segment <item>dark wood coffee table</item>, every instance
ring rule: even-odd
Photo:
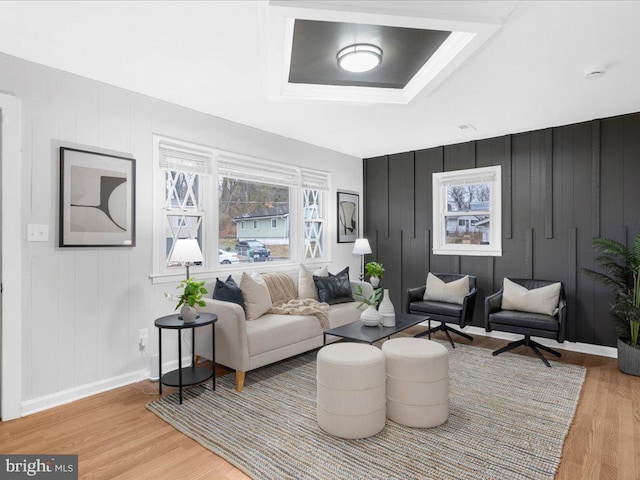
[[[366,326],[359,320],[343,326],[324,331],[323,341],[323,345],[326,345],[327,335],[337,336],[347,340],[372,344],[384,338],[388,338],[392,335],[407,329],[412,326],[429,320],[429,316],[414,314],[402,314],[396,314],[396,325],[392,327],[384,327],[380,325],[373,327]]]

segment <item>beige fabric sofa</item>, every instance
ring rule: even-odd
[[[198,307],[199,311],[213,313],[219,317],[215,325],[215,338],[216,362],[236,371],[236,391],[243,391],[245,373],[252,370],[322,346],[323,342],[323,330],[317,316],[265,314],[255,320],[247,321],[243,308],[238,304],[206,298],[206,307]],[[361,303],[356,301],[332,305],[329,310],[329,319],[330,329],[357,321],[362,311],[356,307]],[[212,355],[211,346],[211,327],[196,329],[195,346],[195,356],[211,360]],[[372,287],[368,282],[351,281],[352,293],[356,284],[361,285],[365,296],[369,296],[374,292]]]

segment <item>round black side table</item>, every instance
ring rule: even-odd
[[[212,378],[212,390],[215,390],[215,323],[218,319],[217,315],[209,313],[200,313],[194,322],[190,323],[185,323],[179,314],[170,315],[159,318],[155,321],[155,325],[158,329],[159,347],[159,393],[162,394],[162,385],[173,386],[179,388],[179,403],[183,404],[183,387],[197,384]],[[212,347],[213,369],[204,368],[195,366],[195,329],[207,325],[212,325]],[[178,330],[178,369],[162,374],[162,329]],[[192,359],[191,366],[182,368],[182,358],[181,331],[185,329],[191,329],[192,333]]]

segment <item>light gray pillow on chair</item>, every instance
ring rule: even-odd
[[[502,309],[509,310],[514,310],[532,313],[537,313],[552,316],[557,313],[561,283],[559,282],[542,287],[530,290],[504,277],[503,288]]]
[[[464,301],[464,297],[469,293],[469,277],[467,275],[457,280],[447,283],[436,276],[429,272],[427,278],[425,292],[423,298],[426,301],[437,301],[462,305]]]

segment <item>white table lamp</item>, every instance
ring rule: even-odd
[[[186,267],[187,279],[189,279],[189,267],[198,262],[203,262],[204,260],[201,250],[196,239],[178,239],[175,244],[172,252],[170,256],[170,262],[179,262]]]
[[[361,264],[360,281],[364,280],[364,255],[373,253],[372,252],[370,245],[367,239],[363,238],[356,239],[352,253],[355,255],[361,255]]]

